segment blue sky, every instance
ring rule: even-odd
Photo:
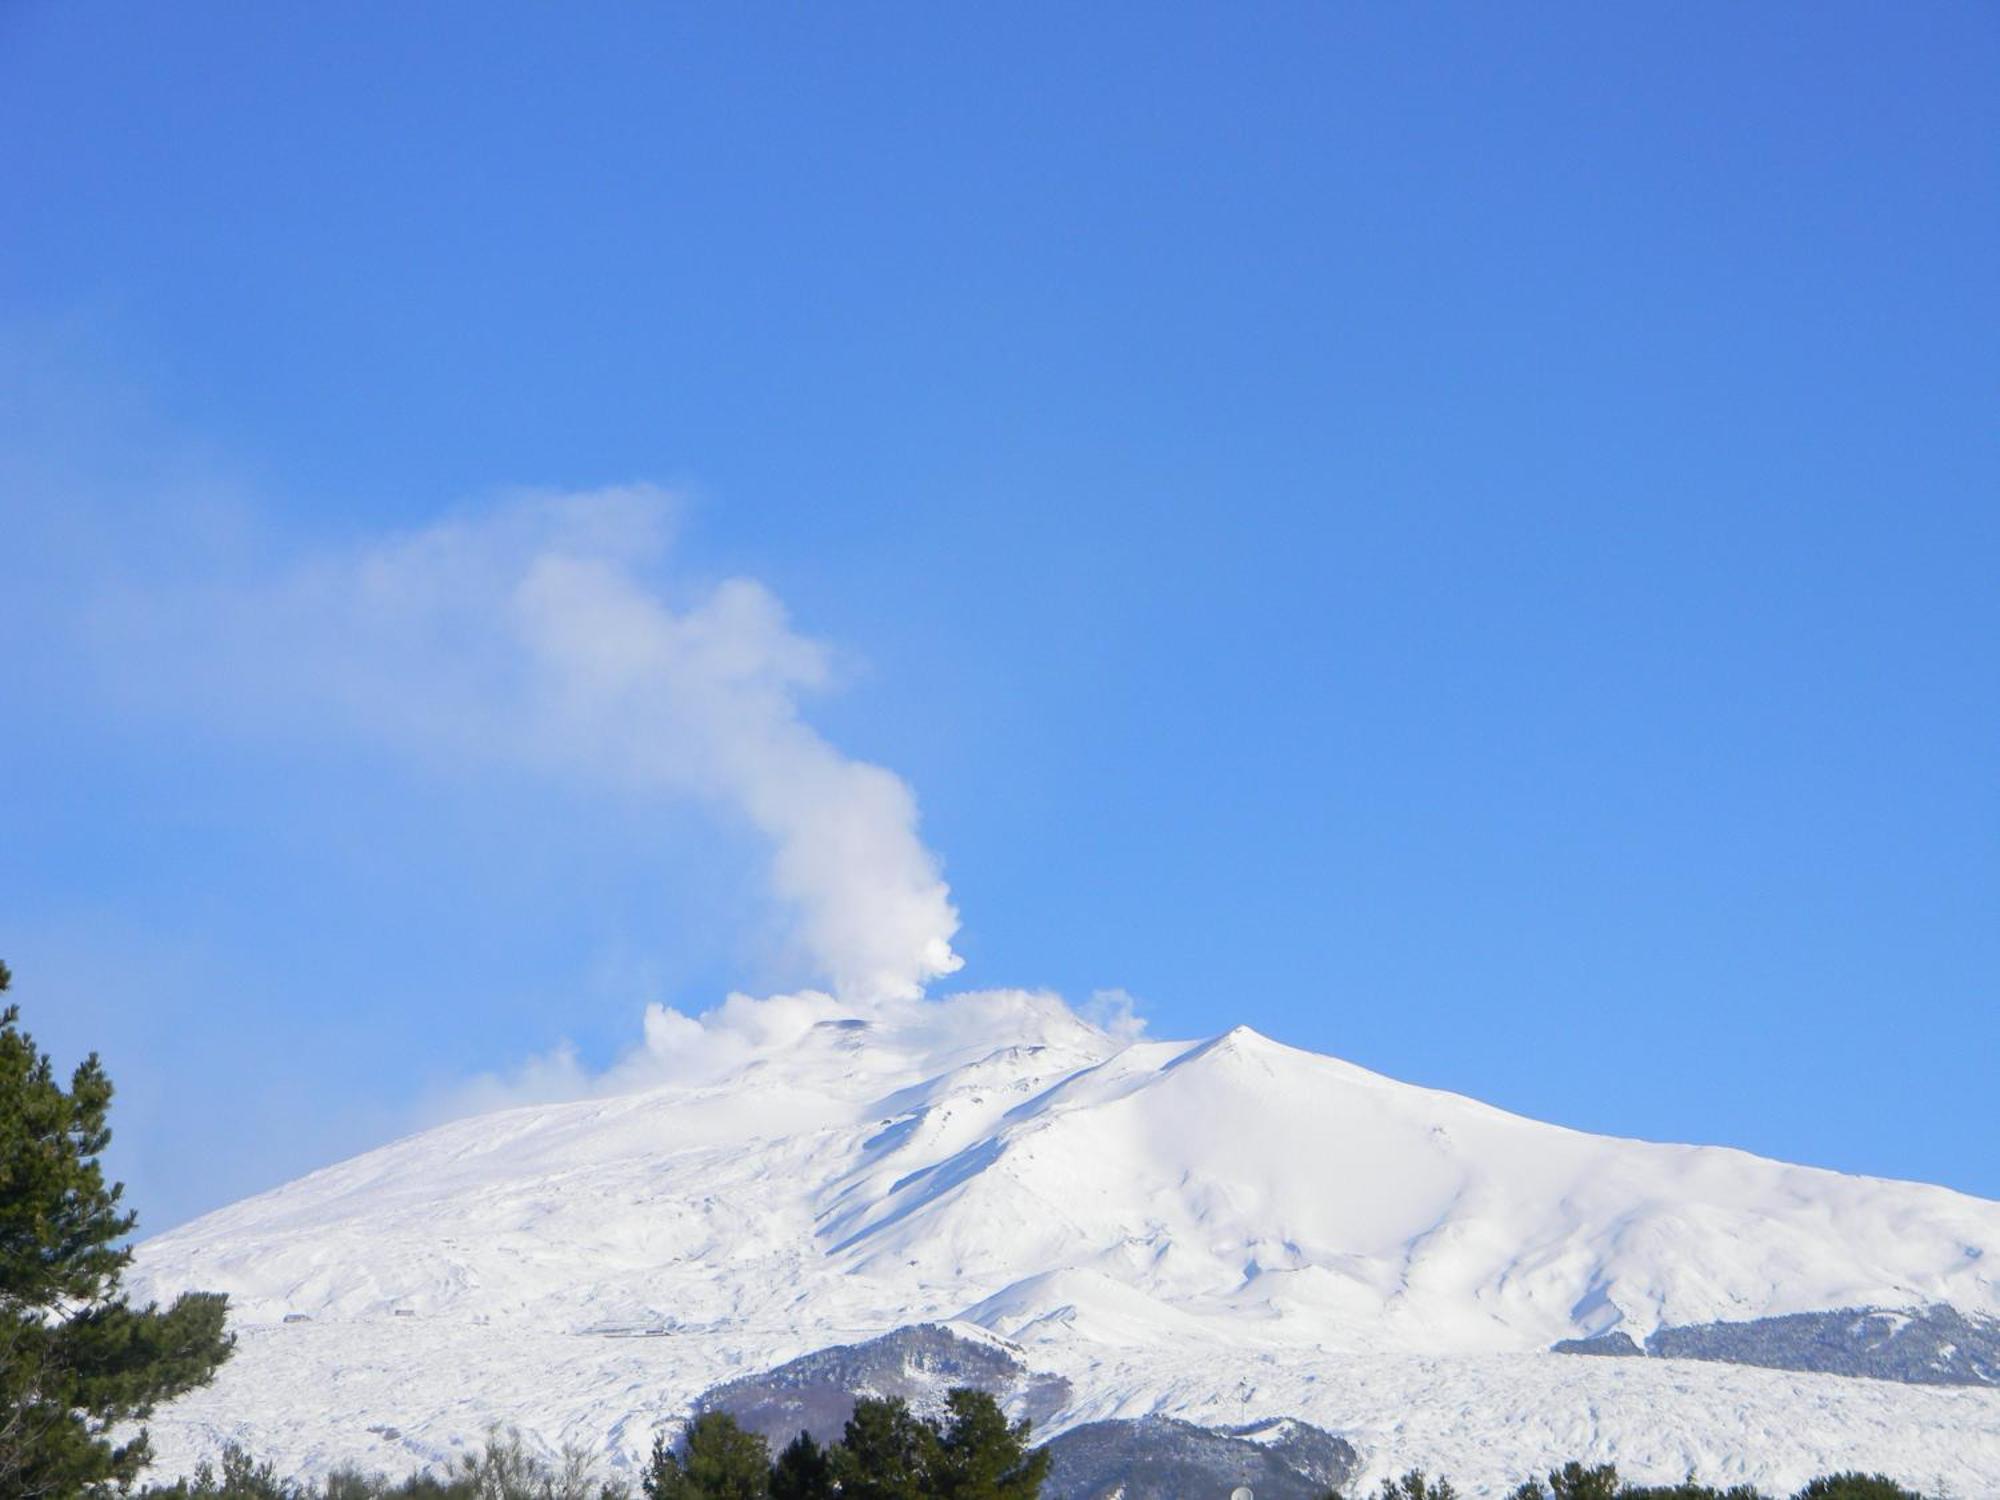
[[[672,541],[616,565],[672,619],[698,618],[725,578],[750,578],[791,620],[773,649],[825,645],[825,684],[796,689],[817,744],[903,778],[962,919],[950,987],[1129,991],[1159,1036],[1234,1025],[1583,1129],[1706,1142],[2000,1196],[1990,1109],[2000,1030],[2000,66],[1996,12],[1970,6],[426,7],[14,3],[0,11],[0,928],[31,1029],[66,1059],[99,1047],[122,1089],[116,1162],[153,1229],[409,1128],[471,1075],[507,1071],[567,1038],[598,1067],[635,1041],[640,1009],[824,979],[774,881],[769,827],[683,765],[641,788],[569,758],[504,753],[445,636],[369,659],[395,678],[395,718],[329,705],[353,616],[259,615],[451,526],[481,538],[542,495],[643,484]],[[593,727],[656,748],[694,726]]]

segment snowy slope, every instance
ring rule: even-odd
[[[200,1286],[232,1294],[243,1349],[215,1386],[162,1416],[155,1438],[175,1461],[226,1435],[288,1460],[410,1467],[505,1417],[547,1442],[576,1438],[632,1454],[710,1383],[915,1321],[958,1320],[1020,1342],[1030,1363],[1071,1377],[1079,1399],[1063,1423],[1157,1411],[1220,1421],[1293,1414],[1349,1436],[1376,1469],[1421,1462],[1496,1487],[1554,1456],[1604,1454],[1664,1478],[1733,1464],[1773,1485],[1858,1463],[2000,1495],[2000,1390],[1942,1390],[1679,1361],[1578,1359],[1545,1352],[1557,1339],[1834,1308],[1948,1306],[2000,1316],[2000,1205],[1933,1187],[1843,1176],[1723,1150],[1611,1140],[1538,1123],[1237,1031],[1204,1043],[1119,1043],[1046,997],[1005,993],[847,1013],[821,996],[782,1026],[741,1023],[758,1002],[735,1002],[731,1048],[708,1048],[689,1077],[614,1097],[493,1113],[434,1129],[215,1214],[141,1247],[136,1282],[147,1295]]]

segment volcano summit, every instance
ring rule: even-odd
[[[424,1132],[203,1218],[141,1247],[133,1282],[142,1297],[196,1287],[229,1292],[241,1347],[215,1386],[160,1414],[155,1440],[172,1466],[230,1439],[305,1470],[345,1460],[392,1470],[439,1461],[502,1421],[547,1445],[582,1441],[628,1463],[708,1392],[813,1352],[924,1324],[999,1353],[1036,1397],[1037,1432],[1052,1436],[1109,1419],[1163,1418],[1233,1433],[1292,1418],[1353,1447],[1361,1478],[1423,1464],[1477,1491],[1501,1489],[1554,1458],[1613,1459],[1630,1478],[1748,1480],[1779,1489],[1830,1469],[1864,1467],[1976,1494],[2000,1489],[2000,1205],[1943,1189],[1781,1164],[1735,1150],[1614,1140],[1545,1124],[1279,1044],[1243,1027],[1197,1043],[1127,1040],[1088,1024],[1052,996],[1001,992],[854,1008],[820,995],[732,1001],[624,1093],[482,1114]]]

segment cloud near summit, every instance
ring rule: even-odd
[[[885,1076],[930,1077],[1013,1046],[1056,1046],[1105,1056],[1139,1039],[1146,1028],[1132,997],[1122,991],[1097,992],[1086,1005],[1073,1007],[1052,990],[993,989],[908,998],[882,997],[862,1004],[812,990],[759,997],[738,993],[695,1015],[655,1002],[644,1008],[642,1038],[601,1071],[588,1066],[567,1042],[502,1073],[478,1075],[434,1095],[419,1112],[425,1125],[511,1107],[622,1095],[666,1085],[708,1085],[809,1047],[823,1027],[865,1026],[868,1048]]]
[[[828,648],[793,628],[779,599],[755,579],[729,578],[675,608],[656,582],[671,537],[672,497],[648,485],[526,496],[434,525],[292,560],[232,582],[126,595],[105,615],[106,628],[188,661],[201,661],[219,712],[279,712],[293,725],[365,735],[419,753],[500,758],[558,776],[660,796],[705,798],[739,814],[769,843],[768,885],[790,915],[793,939],[817,976],[845,1001],[911,998],[961,964],[950,943],[959,923],[937,860],[919,839],[916,798],[895,773],[845,755],[802,718],[801,700],[830,684]]]

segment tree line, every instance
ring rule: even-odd
[[[901,1398],[859,1400],[838,1441],[824,1447],[803,1431],[773,1457],[762,1435],[746,1430],[726,1413],[703,1413],[690,1422],[674,1444],[658,1438],[635,1489],[648,1500],[1038,1500],[1050,1460],[1046,1451],[1029,1447],[1029,1423],[1009,1423],[990,1393],[962,1387],[949,1393],[943,1418],[918,1415]],[[203,1464],[189,1479],[140,1491],[140,1500],[634,1500],[633,1486],[599,1477],[591,1457],[576,1448],[548,1460],[529,1453],[517,1432],[494,1432],[480,1450],[461,1458],[447,1470],[395,1481],[350,1470],[338,1471],[316,1484],[286,1480],[268,1463],[258,1463],[240,1449],[226,1449],[219,1465]]]
[[[804,1431],[773,1458],[764,1440],[722,1413],[698,1416],[675,1446],[658,1441],[637,1490],[647,1500],[1039,1500],[1049,1455],[1026,1447],[1027,1423],[1008,1425],[990,1395],[964,1388],[951,1393],[945,1422],[916,1417],[901,1400],[863,1400],[840,1441],[822,1448]],[[462,1458],[447,1472],[394,1480],[343,1469],[316,1483],[288,1481],[236,1448],[225,1449],[220,1465],[203,1464],[192,1478],[139,1492],[139,1500],[635,1500],[631,1486],[597,1477],[591,1458],[575,1448],[550,1461],[527,1453],[517,1433],[495,1433],[480,1451]],[[1783,1500],[1746,1485],[1720,1489],[1695,1482],[1637,1486],[1622,1482],[1614,1466],[1570,1462],[1516,1487],[1508,1500]],[[1885,1476],[1848,1472],[1809,1481],[1791,1500],[1925,1500]],[[1372,1495],[1328,1490],[1321,1500],[1461,1500],[1453,1484],[1414,1470],[1383,1482]],[[1185,1500],[1223,1500],[1220,1487],[1215,1496],[1188,1496]]]
[[[0,1012],[0,1500],[578,1500],[632,1500],[629,1485],[602,1479],[580,1449],[547,1460],[528,1451],[517,1433],[497,1433],[445,1471],[394,1480],[346,1469],[314,1482],[289,1478],[235,1446],[176,1483],[136,1487],[152,1456],[143,1422],[158,1405],[208,1382],[234,1350],[222,1295],[187,1293],[167,1307],[133,1308],[120,1288],[136,1218],[121,1207],[122,1184],[106,1183],[99,1158],[108,1143],[112,1086],[95,1053],[77,1067],[65,1087],[10,1005]],[[637,1485],[646,1500],[1038,1500],[1049,1469],[1049,1452],[1031,1447],[1028,1422],[1010,1423],[990,1393],[952,1389],[940,1417],[920,1415],[896,1398],[858,1401],[839,1441],[823,1447],[803,1431],[773,1457],[764,1439],[722,1412],[698,1415],[673,1444],[658,1439]],[[1752,1489],[1623,1486],[1614,1469],[1572,1463],[1516,1489],[1511,1500],[1765,1500]],[[1850,1474],[1815,1480],[1795,1500],[1922,1500],[1884,1477]],[[1458,1500],[1452,1485],[1414,1472],[1384,1483],[1374,1500]],[[0,994],[12,977],[0,962]]]

